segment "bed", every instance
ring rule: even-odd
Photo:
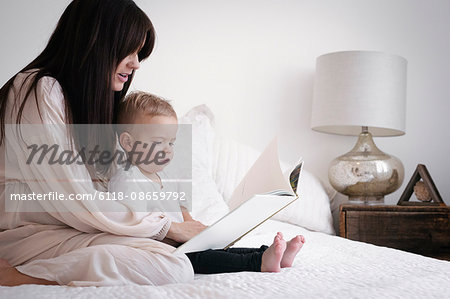
[[[269,220],[236,245],[239,246],[258,246],[263,243],[269,243],[277,231],[283,231],[285,236],[289,238],[297,234],[304,234],[306,243],[297,257],[292,268],[285,268],[279,273],[256,273],[248,272],[208,275],[196,275],[195,280],[190,283],[155,286],[144,286],[86,287],[46,286],[26,285],[15,287],[0,287],[0,298],[52,298],[73,297],[118,298],[264,298],[276,298],[282,296],[290,298],[443,298],[450,295],[450,262],[430,258],[393,249],[357,242],[326,234],[307,230],[298,226],[273,220]]]
[[[14,287],[0,287],[0,298],[59,298],[63,297],[104,298],[275,298],[283,296],[290,298],[440,298],[450,297],[450,262],[426,257],[402,251],[349,240],[335,236],[330,199],[334,195],[322,186],[319,180],[306,171],[302,176],[299,188],[302,192],[301,198],[295,204],[262,225],[238,242],[235,246],[258,247],[263,244],[270,244],[277,231],[282,231],[286,240],[298,234],[305,235],[306,242],[291,268],[285,268],[279,273],[263,273],[245,272],[209,275],[195,275],[195,280],[189,283],[156,286],[143,286],[135,285],[104,287],[78,287],[25,285]],[[216,137],[213,126],[213,115],[207,107],[201,106],[193,109],[180,121],[192,124],[193,138],[193,175],[196,179],[193,183],[193,198],[202,198],[193,202],[193,216],[208,224],[228,211],[226,198],[229,198],[234,188],[258,155],[258,152],[235,142]]]

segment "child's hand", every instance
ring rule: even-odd
[[[194,220],[188,211],[185,207],[181,206],[180,208],[181,208],[183,219],[185,221],[190,221]]]

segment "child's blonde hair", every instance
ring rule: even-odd
[[[133,124],[138,113],[144,113],[144,115],[149,117],[164,116],[173,117],[177,120],[177,115],[169,101],[150,93],[139,91],[135,91],[126,96],[125,100],[120,103],[118,109],[117,123],[116,130],[119,135],[125,131],[127,126],[122,126],[128,124]]]
[[[125,100],[119,104],[118,118],[117,120],[119,124],[131,124],[134,120],[138,113],[143,113],[147,116],[151,117],[158,116],[165,116],[177,118],[177,115],[172,106],[168,101],[162,98],[152,94],[145,92],[139,91],[134,92],[126,96]]]

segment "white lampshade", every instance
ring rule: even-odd
[[[311,126],[313,130],[328,133],[346,135],[360,135],[362,126],[367,126],[370,133],[375,136],[396,136],[405,134],[406,79],[406,69],[407,61],[399,56],[370,51],[347,51],[326,54],[317,58]]]

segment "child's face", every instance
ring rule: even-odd
[[[132,164],[137,166],[142,170],[148,173],[154,173],[163,170],[170,162],[173,158],[174,154],[174,145],[178,128],[178,123],[176,117],[162,116],[157,116],[151,117],[141,114],[136,117],[134,123],[135,125],[131,131],[122,133],[120,137],[120,142],[122,146],[128,153],[131,160]]]

